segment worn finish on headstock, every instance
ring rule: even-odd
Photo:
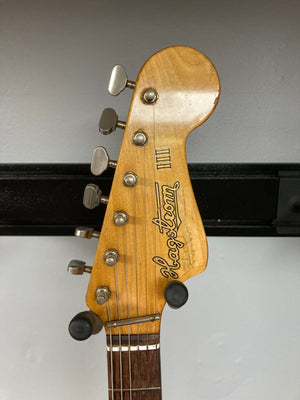
[[[207,263],[207,246],[206,237],[189,178],[185,152],[185,142],[188,134],[207,119],[215,108],[219,97],[220,87],[217,72],[208,58],[198,51],[185,46],[177,46],[162,50],[155,54],[144,64],[137,78],[114,179],[100,237],[87,294],[87,304],[105,323],[108,319],[107,306],[96,304],[95,290],[99,286],[108,286],[111,292],[108,306],[111,320],[123,319],[157,313],[161,314],[165,303],[163,292],[166,285],[172,279],[183,281],[204,270]],[[160,321],[131,326],[130,333],[159,333]],[[120,255],[117,265],[109,268],[102,259],[105,251],[111,248],[117,249]],[[145,104],[142,98],[146,88],[154,88],[158,95],[158,99],[153,105]],[[130,170],[139,177],[135,187],[127,187],[122,183],[124,174]],[[113,221],[114,213],[123,210],[129,215],[128,223],[123,226],[116,226]],[[132,138],[136,131],[145,131],[148,139],[146,145],[139,147],[133,143]],[[120,333],[128,334],[128,326],[120,328]],[[112,333],[119,334],[119,329],[113,328]]]

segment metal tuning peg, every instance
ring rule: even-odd
[[[76,340],[80,341],[88,339],[91,335],[99,333],[103,327],[103,322],[94,312],[90,311],[85,311],[78,314],[70,321],[69,328],[69,332],[72,337]]]
[[[111,108],[107,108],[103,110],[99,123],[99,130],[103,135],[107,135],[111,133],[117,129],[115,128],[118,128],[125,129],[126,123],[126,122],[118,120],[118,116],[115,110]]]
[[[170,281],[166,286],[164,292],[164,296],[166,301],[171,308],[177,309],[184,305],[187,302],[188,298],[188,291],[186,287],[182,282],[178,281]]]
[[[101,146],[99,146],[94,149],[92,157],[91,167],[91,171],[93,175],[98,176],[102,174],[108,167],[115,168],[116,168],[117,162],[109,159],[108,153],[107,152],[105,148]]]
[[[102,196],[102,192],[96,184],[91,183],[86,186],[86,187],[84,191],[83,201],[83,205],[87,208],[89,209],[93,209],[97,207],[100,203],[107,204],[108,202],[108,197],[106,196]]]
[[[72,274],[75,275],[83,275],[84,272],[91,273],[92,269],[92,267],[90,266],[86,266],[86,264],[84,261],[78,260],[71,260],[68,265],[67,271]]]
[[[110,289],[106,286],[98,286],[95,293],[96,299],[97,304],[102,305],[104,305],[108,300],[111,294],[111,293]]]
[[[88,239],[95,238],[99,238],[100,234],[100,232],[98,231],[96,231],[92,228],[86,227],[76,227],[74,234],[75,236]]]
[[[112,70],[111,76],[109,81],[108,90],[110,94],[115,96],[119,94],[127,87],[133,90],[135,86],[135,82],[130,80],[129,81],[125,70],[123,66],[121,65],[115,65]]]

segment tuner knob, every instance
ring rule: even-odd
[[[80,341],[88,339],[91,335],[99,333],[103,327],[103,323],[101,319],[97,315],[91,311],[85,311],[78,314],[70,321],[69,328],[69,332],[72,337],[76,340]]]
[[[92,267],[90,266],[86,266],[86,264],[84,261],[78,260],[71,260],[69,264],[68,265],[68,269],[67,267],[68,272],[74,275],[83,275],[84,272],[91,273],[92,269]]]
[[[133,90],[135,86],[135,82],[128,80],[128,78],[125,70],[123,66],[121,65],[115,65],[112,70],[111,76],[109,81],[108,90],[110,94],[115,96],[119,94],[127,87]]]
[[[84,191],[83,201],[83,205],[87,208],[89,209],[93,209],[97,207],[100,203],[107,204],[108,202],[108,197],[106,196],[102,196],[102,192],[96,184],[89,183],[86,187]]]
[[[105,148],[101,146],[99,146],[94,149],[92,157],[91,167],[91,171],[93,175],[98,176],[102,174],[108,167],[115,168],[116,168],[117,162],[109,159],[108,153],[107,152]]]
[[[127,122],[120,121],[118,120],[118,116],[115,110],[111,108],[107,108],[103,110],[100,120],[99,125],[99,130],[103,135],[107,135],[111,133],[116,130],[117,126],[119,128],[125,129],[126,123]]]
[[[74,234],[75,236],[88,239],[92,238],[99,238],[100,234],[100,232],[99,231],[95,231],[93,228],[85,227],[76,227]]]
[[[184,305],[187,302],[188,298],[188,291],[185,285],[179,281],[172,281],[167,284],[164,291],[164,296],[166,301],[171,308],[177,309]]]

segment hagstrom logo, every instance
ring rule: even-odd
[[[157,217],[151,221],[157,226],[161,234],[167,236],[168,256],[170,262],[159,256],[155,256],[151,259],[160,267],[160,271],[163,277],[176,279],[179,277],[176,271],[181,268],[180,259],[180,249],[184,247],[184,243],[177,239],[178,234],[178,230],[181,224],[178,209],[177,192],[180,187],[180,182],[176,181],[173,186],[164,185],[160,186],[158,182],[155,182],[155,188],[157,208]]]

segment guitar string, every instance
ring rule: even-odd
[[[146,172],[146,150],[144,146],[144,220],[145,242],[145,273],[146,295],[146,315],[148,315],[148,284],[147,263],[147,222],[146,218],[147,214],[147,207],[146,186],[146,176],[145,178]],[[149,379],[148,386],[150,389],[151,383],[150,365],[149,358],[149,323],[148,321],[146,325],[147,335],[147,357],[148,373]],[[150,390],[148,390],[149,399],[151,400],[150,397],[151,397]]]
[[[135,219],[135,244],[136,272],[136,298],[137,312],[137,316],[139,316],[139,309],[138,305],[139,301],[138,297],[139,293],[138,288],[138,269],[137,250],[137,223],[136,218],[137,214],[136,199],[136,189],[134,186],[134,199]],[[137,342],[138,348],[137,352],[138,366],[138,378],[139,386],[137,387],[141,387],[140,382],[140,359],[139,340],[139,326],[137,323]],[[139,398],[141,394],[139,390]]]
[[[111,388],[112,400],[114,400],[114,386],[113,377],[114,379],[113,373],[114,375],[113,363],[112,338],[112,332],[111,328],[109,328],[110,346],[110,366],[111,384]],[[107,318],[109,322],[110,320],[110,315],[108,302],[106,302]]]
[[[125,268],[126,282],[127,302],[127,317],[128,319],[130,315],[129,310],[129,299],[128,280],[128,274],[127,255],[127,249],[126,230],[126,225],[124,225],[124,237],[125,257]],[[132,400],[132,390],[131,371],[131,340],[130,329],[130,325],[128,325],[128,360],[129,366],[128,364],[129,370],[129,388],[130,400]]]
[[[137,235],[136,212],[136,193],[134,187],[134,195],[135,217],[135,234],[136,238],[135,242],[136,246],[136,282],[137,304],[137,316],[139,316],[138,307],[138,276],[137,253]],[[144,210],[145,216],[144,220],[145,224],[145,261],[146,259],[147,236],[146,231],[146,217],[147,213],[146,198],[146,186],[145,177],[146,165],[145,148],[144,150]],[[122,372],[123,368],[122,363],[122,355],[121,348],[122,350],[121,331],[119,326],[119,348],[120,366],[120,370],[121,400],[123,400],[123,389]],[[129,374],[130,396],[130,400],[132,399],[132,390],[131,369],[130,332],[130,327],[128,327],[129,366]],[[124,229],[125,253],[126,276],[127,296],[127,313],[129,318],[129,309],[128,286],[127,263],[126,233],[126,229]],[[118,318],[120,321],[120,314],[118,282],[117,263],[115,266],[116,294],[117,298]],[[148,283],[147,266],[147,262],[145,262],[145,269],[146,291],[146,316],[148,311]],[[149,324],[147,321],[147,357],[148,371],[150,371],[149,348]],[[139,346],[138,349],[138,360],[139,382],[139,387],[141,387],[140,362],[140,355],[141,357]],[[139,326],[137,326],[137,332],[138,346],[139,344]],[[148,387],[151,388],[151,374],[149,374],[149,383]],[[157,284],[156,279],[157,277],[155,272],[155,288]],[[157,293],[155,293],[155,309],[156,307],[156,299]],[[139,396],[141,399],[141,392],[139,392]],[[156,352],[155,352],[157,357],[157,350]],[[150,389],[149,392],[149,397],[150,395]],[[155,172],[155,166],[154,169]]]
[[[120,327],[118,328],[119,332],[119,362],[120,378],[121,400],[123,400],[123,380],[122,369],[123,371],[122,364],[122,350],[121,333],[121,329]],[[119,296],[118,281],[117,262],[115,265],[115,274],[116,292],[117,306],[118,318],[120,321],[120,315]]]
[[[154,294],[155,302],[155,307],[156,313],[158,313],[157,304],[157,298],[158,294],[157,290],[158,288],[157,275],[157,268],[154,268],[155,280],[155,296]],[[156,144],[156,137],[155,122],[153,125],[153,134],[154,148],[154,152],[155,154]],[[156,171],[155,164],[156,160],[154,157],[153,176],[154,177],[153,181],[156,182]],[[155,365],[157,368],[158,362],[158,355],[159,349],[156,349],[155,352]],[[154,248],[155,246],[155,255],[157,254],[156,249],[156,243],[157,245],[156,238],[156,234],[153,236],[155,237],[154,244],[155,242]],[[153,121],[155,121],[155,107],[153,107]],[[159,342],[160,340],[160,334],[159,336]],[[161,388],[161,383],[159,385]]]
[[[135,234],[136,238],[135,242],[136,246],[136,284],[137,306],[137,316],[139,316],[138,305],[138,275],[137,252],[137,235],[136,212],[136,193],[134,189],[135,224]],[[120,392],[121,396],[121,400],[123,400],[123,377],[122,372],[123,368],[122,363],[122,351],[121,331],[119,326],[119,347],[120,369],[120,382],[121,388]],[[145,233],[145,261],[146,259],[147,236],[146,233],[146,217],[147,213],[146,208],[146,184],[145,179],[146,163],[145,150],[144,152],[144,191]],[[129,368],[130,400],[132,399],[131,359],[131,347],[130,328],[128,325]],[[129,318],[129,308],[128,285],[127,262],[126,233],[126,229],[124,226],[125,256],[125,263],[127,294],[127,313]],[[117,300],[118,318],[120,321],[120,309],[119,298],[118,281],[117,262],[115,266],[116,294]],[[114,400],[113,366],[112,335],[111,328],[110,329],[111,364],[112,397]],[[148,287],[147,264],[145,262],[146,294],[146,316],[148,311]],[[150,371],[149,350],[149,324],[147,321],[147,355],[148,371]],[[141,387],[140,362],[140,350],[138,346],[138,359],[139,383],[139,387]],[[138,344],[139,346],[139,326],[137,326],[137,336]],[[107,308],[108,320],[110,320],[109,309],[107,302]],[[157,293],[155,289],[155,308],[157,308],[156,301]],[[149,373],[149,389],[151,386],[151,376]],[[155,272],[155,288],[157,285],[157,276]],[[139,392],[139,396],[141,399],[141,392]],[[149,397],[150,395],[150,389],[149,391]],[[155,351],[157,357],[157,350],[156,352]]]

